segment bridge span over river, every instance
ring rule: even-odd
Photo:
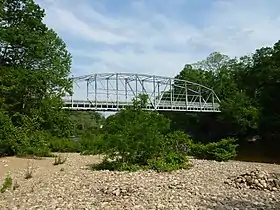
[[[141,94],[148,94],[148,99],[147,110],[168,111],[195,112],[220,112],[220,101],[213,89],[190,81],[167,77],[143,74],[123,73],[98,73],[94,74],[76,77],[72,78],[73,82],[73,95],[64,97],[64,109],[75,110],[81,110],[85,111],[89,110],[98,111],[111,111],[115,112],[128,106],[132,105],[132,99]]]

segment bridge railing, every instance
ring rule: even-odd
[[[221,106],[217,103],[212,104],[208,103],[190,102],[188,103],[181,101],[174,103],[173,103],[169,101],[159,101],[159,102],[155,108],[152,103],[148,103],[147,106],[143,109],[149,110],[175,111],[173,110],[181,111],[194,111],[207,112],[211,111],[216,112],[220,112],[219,107]],[[132,106],[134,104],[130,101],[124,101],[126,102],[120,101],[116,102],[100,101],[93,102],[86,100],[64,100],[64,109],[77,110],[86,110],[107,111],[117,111],[121,109],[123,109],[128,106]]]

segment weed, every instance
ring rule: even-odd
[[[3,193],[8,189],[12,187],[12,179],[10,175],[8,174],[5,179],[3,184],[2,185],[0,189],[0,192]]]
[[[55,160],[53,164],[53,165],[57,165],[64,164],[66,162],[67,158],[66,155],[64,158],[63,156],[59,154],[56,158],[55,156]]]
[[[25,179],[29,179],[33,177],[33,174],[32,176],[33,172],[33,168],[34,167],[30,166],[30,162],[28,162],[28,164],[25,174]]]

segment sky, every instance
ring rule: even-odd
[[[217,51],[232,57],[248,54],[254,52],[256,48],[273,45],[280,37],[280,0],[274,0],[36,0],[45,11],[46,15],[44,21],[49,27],[54,29],[65,42],[69,51],[72,55],[72,75],[77,76],[94,73],[120,72],[139,73],[167,76],[173,77],[181,71],[185,64],[192,63],[205,58],[212,52]]]

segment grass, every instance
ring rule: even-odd
[[[5,179],[3,184],[2,185],[0,189],[0,192],[3,193],[8,189],[10,189],[12,186],[12,181],[13,183],[12,178],[9,174],[8,174]]]
[[[25,177],[23,178],[27,179],[31,179],[33,176],[33,167],[30,166],[30,162],[28,162],[28,165],[25,173]]]
[[[65,156],[64,158],[63,156],[59,154],[56,158],[55,156],[55,159],[53,165],[58,165],[63,164],[67,161],[67,157]]]

